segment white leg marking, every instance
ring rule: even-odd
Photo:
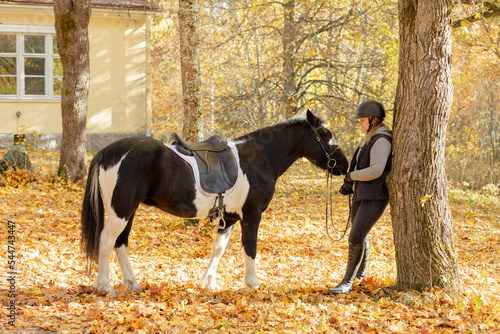
[[[217,266],[225,250],[231,234],[233,230],[235,225],[231,225],[225,233],[217,233],[214,242],[212,246],[212,251],[211,256],[208,267],[205,272],[200,279],[200,283],[202,287],[210,290],[217,290],[216,276],[216,272]]]
[[[135,276],[130,264],[129,259],[127,255],[127,247],[124,245],[121,246],[115,249],[115,250],[119,263],[122,273],[122,281],[125,286],[129,289],[127,290],[137,292],[142,290],[142,286],[137,283]]]
[[[260,285],[260,283],[256,276],[255,262],[256,261],[249,256],[248,256],[243,247],[243,251],[245,266],[245,273],[244,277],[243,286],[244,288],[257,289]]]
[[[102,232],[101,231],[100,239],[98,261],[98,275],[93,285],[94,289],[98,291],[107,291],[116,296],[114,289],[111,287],[109,273],[109,264],[110,256],[117,238],[127,225],[127,219],[121,219],[113,215],[108,218]]]

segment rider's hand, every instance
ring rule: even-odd
[[[346,195],[353,194],[353,182],[349,182],[345,180],[343,184],[339,190],[339,193],[343,194],[341,195]]]

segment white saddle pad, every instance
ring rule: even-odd
[[[183,154],[178,151],[175,145],[171,145],[165,144],[166,146],[174,152],[181,158],[184,160],[191,166],[195,180],[196,186],[198,191],[207,197],[215,197],[219,194],[212,193],[208,193],[203,190],[200,183],[200,179],[198,165],[194,156],[188,156]],[[228,145],[232,152],[235,157],[238,169],[240,169],[240,164],[239,159],[238,152],[234,143],[228,141]],[[232,188],[228,189],[224,194],[228,194],[232,192],[236,187],[238,182],[239,176],[239,172],[236,181]]]

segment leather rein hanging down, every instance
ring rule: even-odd
[[[331,237],[329,233],[328,226],[329,216],[332,226],[333,224],[333,193],[332,184],[333,180],[332,176],[332,172],[338,162],[333,158],[333,154],[341,147],[339,146],[330,152],[328,145],[322,139],[317,130],[322,127],[314,128],[311,124],[311,127],[315,135],[317,140],[324,152],[328,160],[327,165],[327,182],[326,203],[325,222],[326,232],[329,238],[334,241],[341,241],[346,234],[349,227],[351,215],[351,194],[349,194],[349,215],[344,229],[340,238],[336,240]]]

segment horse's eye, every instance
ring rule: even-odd
[[[333,137],[332,133],[329,131],[325,130],[323,134],[322,135],[323,137],[327,139],[327,141],[331,140]]]

